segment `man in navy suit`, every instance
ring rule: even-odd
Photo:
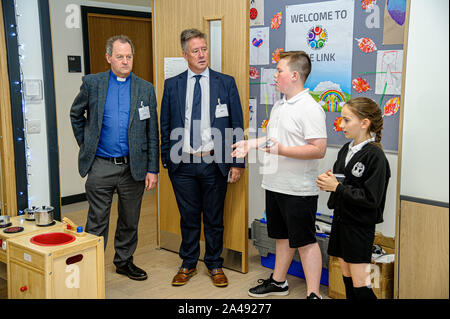
[[[234,78],[214,71],[208,68],[209,59],[205,33],[195,29],[188,29],[181,32],[181,43],[183,55],[188,64],[188,70],[165,81],[162,101],[160,122],[161,128],[161,156],[163,167],[167,167],[181,216],[181,225],[182,241],[179,252],[182,262],[180,269],[173,279],[172,285],[179,286],[186,284],[195,273],[200,251],[201,216],[203,211],[204,232],[206,245],[204,261],[215,286],[224,287],[228,285],[228,281],[222,269],[223,259],[221,255],[223,247],[223,216],[224,204],[227,188],[227,182],[234,183],[238,181],[245,166],[244,161],[231,158],[231,145],[238,140],[244,139],[242,109],[239,95]]]
[[[106,45],[106,58],[111,67],[107,72],[83,76],[81,89],[74,101],[70,111],[71,122],[75,138],[80,147],[78,164],[79,172],[82,177],[88,176],[86,183],[86,195],[89,205],[86,232],[104,237],[105,248],[107,243],[110,211],[114,191],[118,193],[118,219],[114,243],[115,249],[114,263],[117,273],[125,275],[134,280],[144,280],[148,277],[145,271],[134,265],[133,256],[137,246],[138,225],[144,188],[148,190],[156,187],[158,181],[159,161],[159,143],[157,114],[156,110],[157,106],[153,85],[132,73],[134,50],[133,42],[127,36],[122,35],[109,38]]]

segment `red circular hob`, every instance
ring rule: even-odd
[[[72,242],[76,239],[73,235],[65,233],[57,232],[54,232],[50,233],[46,233],[34,236],[30,240],[31,243],[42,246],[56,246],[61,245],[68,244]]]

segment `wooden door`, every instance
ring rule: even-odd
[[[97,13],[87,12],[87,22],[89,54],[89,72],[85,73],[93,73],[103,72],[111,68],[105,58],[105,47],[107,39],[115,35],[127,35],[133,42],[135,49],[133,72],[138,76],[148,81],[153,83],[152,28],[151,18],[127,16],[125,11],[121,11],[122,15]]]
[[[161,104],[164,82],[164,58],[182,57],[182,51],[180,45],[180,34],[182,30],[189,28],[198,28],[209,35],[209,21],[220,20],[222,28],[221,56],[222,66],[222,72],[235,78],[239,92],[243,109],[245,130],[248,128],[249,75],[249,0],[191,0],[187,1],[173,0],[153,0],[153,21],[155,56],[155,76],[159,109]],[[246,169],[239,182],[235,184],[229,184],[225,203],[224,220],[224,251],[222,255],[225,259],[224,267],[233,269],[246,273],[248,269],[248,173]],[[170,180],[166,169],[160,165],[158,212],[159,222],[158,242],[160,247],[177,252],[181,241],[180,218],[178,209]],[[200,258],[204,256],[204,238],[202,233],[201,253]]]

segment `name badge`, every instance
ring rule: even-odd
[[[143,105],[143,101],[141,101],[141,106],[138,110],[139,112],[139,116],[140,120],[145,120],[150,118],[150,115],[149,106],[145,106]]]
[[[227,106],[226,104],[221,104],[220,99],[218,99],[218,105],[216,106],[215,115],[216,118],[228,117],[229,116]]]

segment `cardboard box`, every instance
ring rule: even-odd
[[[394,262],[390,263],[378,263],[372,261],[371,280],[372,278],[372,287],[375,294],[379,299],[393,299],[394,270]],[[342,274],[339,262],[336,257],[330,256],[329,273],[329,297],[336,299],[345,299],[345,288],[342,277]],[[380,232],[376,232],[374,241],[374,245],[376,244],[381,246],[385,250],[387,254],[391,254],[395,253],[395,243],[394,238],[383,236]]]

